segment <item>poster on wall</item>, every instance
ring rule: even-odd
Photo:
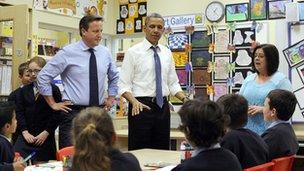
[[[285,18],[286,14],[286,11],[285,4],[289,2],[292,2],[292,0],[278,0],[276,1],[268,1],[268,19],[280,19]]]
[[[171,50],[176,50],[185,49],[185,45],[188,44],[188,35],[185,33],[173,33],[175,34],[170,34],[168,38],[168,43],[170,51]]]
[[[232,41],[233,45],[238,46],[251,46],[251,44],[255,38],[255,34],[254,30],[251,30],[251,28],[239,28],[234,31],[236,32],[232,32]]]
[[[229,73],[226,68],[229,63],[229,61],[230,57],[228,56],[216,56],[215,55],[214,60],[216,64],[216,72],[214,74],[214,80],[226,80],[228,78],[229,74]]]
[[[125,32],[125,20],[123,19],[119,19],[121,20],[117,20],[117,24],[116,27],[117,25],[116,32],[118,34],[124,34]]]
[[[129,16],[129,18],[137,18],[138,16],[138,4],[136,3],[131,3],[133,4],[128,4]]]
[[[128,18],[126,19],[125,20],[125,32],[126,34],[130,34],[134,33],[134,18]]]
[[[250,5],[249,3],[250,9],[250,19],[253,20],[266,20],[267,18],[267,10],[266,12],[267,2],[264,0],[250,0]]]
[[[146,16],[147,14],[147,2],[140,2],[142,3],[138,3],[138,15],[141,16]]]
[[[287,61],[290,66],[291,67],[292,67],[298,64],[304,60],[304,39],[300,41],[287,48],[283,50],[284,55]]]
[[[212,40],[210,35],[207,35],[207,31],[195,31],[191,36],[191,42],[192,48],[208,48],[209,44],[213,41]]]
[[[175,64],[176,67],[184,67],[188,62],[188,53],[184,51],[180,52],[172,52],[172,54]]]
[[[184,69],[176,69],[176,72],[179,80],[179,84],[182,86],[186,86],[188,83],[188,74],[186,70]]]
[[[235,53],[232,56],[232,62],[235,62],[237,68],[238,67],[250,67],[252,64],[252,59],[250,49],[250,47],[240,48],[236,49]]]
[[[128,5],[120,5],[119,9],[120,7],[120,13],[119,11],[120,17],[120,19],[124,19],[128,18],[129,11],[128,10]]]
[[[135,23],[134,22],[135,26],[134,31],[137,32],[142,32],[142,30],[143,22],[141,17],[137,18],[134,19]]]
[[[208,70],[204,69],[195,69],[194,71],[193,69],[192,78],[192,83],[196,86],[210,84],[211,82],[211,74],[206,71]]]
[[[217,34],[215,34],[215,43],[214,52],[217,53],[227,53],[229,52],[227,48],[229,43],[229,30],[219,30]]]
[[[250,18],[249,17],[248,13],[249,14],[248,10],[249,6],[248,3],[240,3],[236,4],[227,4],[226,7],[226,11],[225,16],[226,22],[241,21],[246,21]]]
[[[192,66],[195,67],[207,67],[208,65],[208,61],[211,61],[211,54],[207,51],[209,50],[192,50],[191,53],[191,58]]]

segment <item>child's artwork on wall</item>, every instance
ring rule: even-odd
[[[228,93],[228,88],[226,83],[215,83],[213,84],[214,88],[214,99],[212,100],[217,101],[219,97]]]
[[[230,59],[229,55],[227,56],[216,56],[215,55],[214,60],[216,64],[216,72],[214,72],[214,80],[226,80],[228,78],[229,74],[229,72],[227,72],[227,68],[226,68],[229,63],[229,59]]]
[[[173,58],[174,58],[175,66],[178,67],[184,67],[188,62],[188,53],[184,51],[185,52],[172,52]]]
[[[297,67],[297,71],[300,77],[303,84],[304,86],[304,64],[301,65]]]
[[[195,67],[207,67],[208,65],[208,61],[211,61],[211,54],[207,51],[209,50],[192,50],[191,54],[191,58],[192,66]]]
[[[232,32],[232,44],[236,46],[251,46],[252,41],[253,43],[253,38],[255,41],[255,34],[254,30],[251,30],[251,28],[238,28],[240,29],[236,29],[235,32]]]
[[[250,48],[237,48],[235,52],[232,57],[232,61],[235,62],[237,68],[238,67],[248,67],[252,65],[252,59],[251,55]]]
[[[251,68],[244,68],[240,69],[235,69],[235,72],[233,72],[233,78],[235,87],[242,87],[240,86],[244,83],[243,82],[246,78],[248,76],[252,74],[253,74],[253,72]]]
[[[211,74],[206,71],[208,70],[204,69],[195,69],[194,71],[193,69],[192,78],[192,82],[195,86],[210,84],[211,82]]]
[[[286,14],[286,10],[285,5],[287,2],[292,2],[292,0],[278,0],[274,1],[268,1],[268,18],[271,19],[278,19],[285,18]]]
[[[299,15],[300,21],[304,21],[304,1],[300,1],[302,2],[298,2],[300,15],[300,17]]]
[[[185,45],[188,44],[188,35],[185,33],[173,33],[175,34],[170,34],[168,38],[168,42],[169,48],[170,50],[174,50],[185,49]]]
[[[177,69],[176,71],[179,81],[180,85],[183,86],[187,85],[188,83],[188,74],[186,70],[184,69]]]
[[[226,17],[226,22],[241,21],[247,21],[249,19],[248,6],[249,6],[248,3],[240,3],[238,4],[227,4],[226,7],[226,12],[225,19]]]
[[[192,48],[208,48],[208,47],[211,42],[211,36],[209,35],[207,35],[207,31],[195,31],[191,36],[191,42]]]
[[[295,95],[298,101],[299,108],[302,110],[304,109],[304,98],[302,98],[304,93],[304,87],[303,87],[299,89],[295,91],[294,90],[294,95]]]
[[[267,5],[266,0],[250,0],[250,16],[251,20],[263,20],[267,19],[267,14],[266,9]]]
[[[287,48],[283,50],[284,55],[289,65],[292,67],[298,64],[304,60],[304,39]]]
[[[227,46],[228,48],[229,40],[229,31],[227,30],[219,30],[218,33],[215,34],[215,43],[214,52],[217,53],[227,53],[228,51]]]
[[[195,91],[194,96],[195,98],[202,97],[207,97],[208,95],[207,96],[207,92],[206,88],[202,87],[195,87]]]

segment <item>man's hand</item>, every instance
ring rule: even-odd
[[[47,138],[49,134],[48,132],[44,130],[44,131],[39,134],[39,135],[35,137],[36,141],[35,140],[35,145],[41,146]]]
[[[106,98],[104,103],[105,105],[105,109],[109,111],[113,105],[114,100],[115,102],[115,97],[113,96],[108,96],[110,97]]]
[[[67,106],[72,105],[73,105],[71,101],[65,101],[63,102],[57,103],[53,103],[51,106],[52,109],[56,111],[62,110],[63,111],[67,113],[69,113],[69,111],[73,110]]]
[[[133,100],[135,101],[132,101],[132,116],[137,115],[141,112],[142,112],[144,108],[148,109],[148,110],[152,109],[150,107],[144,104],[143,104],[137,100]]]
[[[31,144],[35,142],[36,140],[36,138],[26,130],[22,132],[22,134],[24,138],[27,142]]]
[[[25,164],[23,161],[22,159],[22,161],[18,161],[13,163],[13,170],[16,171],[24,171],[26,165]]]
[[[248,110],[248,114],[249,116],[253,116],[257,114],[258,113],[262,113],[263,111],[263,106],[259,106],[251,105],[253,106],[249,106]]]

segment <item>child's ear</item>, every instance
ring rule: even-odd
[[[277,116],[277,112],[275,108],[274,108],[272,109],[271,110],[271,115],[269,115],[273,118],[276,118]]]

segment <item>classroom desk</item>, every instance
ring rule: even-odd
[[[141,150],[137,150],[129,151],[129,152],[135,155],[139,162],[142,169],[143,170],[154,170],[153,168],[149,167],[145,167],[144,165],[148,163],[164,163],[168,164],[177,165],[180,163],[181,156],[181,152],[179,151],[160,150],[150,149],[139,149]]]
[[[62,162],[60,161],[56,161],[47,163],[43,164],[40,164],[40,166],[34,166],[36,165],[28,166],[26,167],[24,171],[64,171],[62,166]]]
[[[121,130],[116,130],[117,139],[116,144],[119,149],[123,151],[127,151],[128,149],[128,129],[123,129]],[[175,149],[179,150],[181,148],[179,148],[182,141],[185,140],[185,137],[183,133],[178,130],[171,130],[170,133],[170,139],[175,145],[175,147],[171,147],[171,149]]]

